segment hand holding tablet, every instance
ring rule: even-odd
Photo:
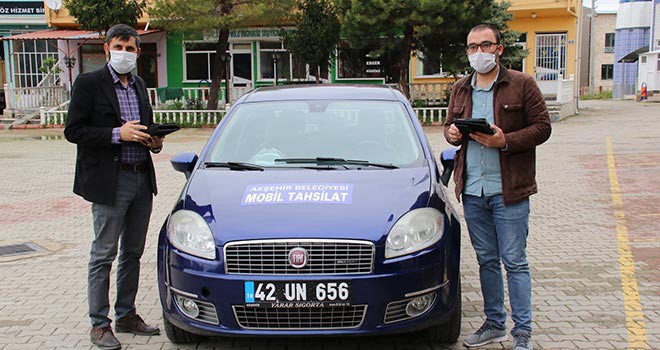
[[[173,132],[180,130],[180,128],[177,124],[173,123],[165,123],[163,124],[156,124],[149,126],[147,130],[145,132],[152,136],[158,136],[162,137]]]
[[[495,130],[491,128],[489,123],[487,122],[485,118],[473,118],[469,119],[458,119],[454,120],[454,123],[464,137],[469,137],[469,134],[472,133],[479,132],[491,135],[495,134]]]

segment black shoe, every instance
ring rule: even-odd
[[[112,329],[109,325],[104,327],[93,327],[90,332],[90,336],[91,342],[101,349],[108,350],[117,350],[122,348],[120,343],[113,333]]]

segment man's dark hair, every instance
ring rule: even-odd
[[[137,47],[140,47],[140,41],[139,36],[136,30],[128,25],[122,24],[117,24],[108,29],[105,40],[106,44],[110,44],[110,41],[114,38],[118,38],[123,41],[127,41],[130,40],[130,37],[134,37],[136,39],[136,43]]]
[[[501,42],[501,34],[499,28],[491,24],[487,23],[483,23],[478,25],[477,25],[470,30],[470,32],[473,32],[486,30],[490,30],[494,33],[496,40],[497,44]]]

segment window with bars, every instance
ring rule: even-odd
[[[44,67],[44,59],[53,58],[56,62],[58,59],[57,41],[53,40],[25,40],[23,41],[14,41],[14,45],[12,54],[13,70],[13,77],[14,83],[16,88],[33,87],[37,87],[41,81],[48,76],[47,71]]]
[[[605,39],[604,52],[607,53],[613,53],[615,49],[615,33],[606,33],[605,35]]]
[[[536,80],[557,80],[560,75],[566,77],[566,49],[567,33],[554,33],[552,34],[536,34]]]

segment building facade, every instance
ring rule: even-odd
[[[4,88],[6,84],[15,80],[20,81],[25,85],[32,86],[43,80],[44,74],[40,69],[43,65],[43,61],[54,54],[54,46],[52,42],[42,41],[30,41],[14,47],[11,42],[0,41],[0,116],[4,115],[7,105],[12,103],[12,97],[5,93]],[[0,0],[0,39],[8,36],[40,30],[46,28],[43,1],[34,1],[18,0],[12,1]]]
[[[542,1],[526,0],[512,0],[508,11],[513,15],[513,19],[508,23],[510,29],[521,33],[517,44],[528,50],[529,55],[513,68],[534,76],[544,94],[548,96],[556,96],[558,85],[557,80],[561,77],[567,80],[571,75],[578,76],[580,69],[580,60],[579,52],[582,6],[581,1],[573,0]],[[411,71],[413,75],[411,81],[415,83],[439,83],[453,80],[442,71],[441,64],[430,67],[425,66],[425,60],[419,58],[412,61]]]
[[[640,53],[647,52],[650,38],[650,31],[653,15],[653,0],[620,0],[616,23],[615,46],[615,57],[613,76],[613,98],[619,99],[635,95],[638,75],[638,66],[637,62]]]
[[[226,55],[230,86],[244,91],[251,88],[279,83],[304,83],[316,81],[317,75],[323,83],[398,84],[400,68],[394,57],[386,52],[379,56],[373,56],[368,49],[353,49],[344,40],[338,45],[335,59],[319,71],[304,64],[286,50],[278,28],[247,28],[231,31]],[[579,50],[582,6],[580,0],[559,0],[548,2],[529,0],[514,0],[509,10],[514,16],[508,27],[522,33],[517,44],[529,50],[529,56],[511,68],[523,71],[535,77],[543,92],[548,96],[558,96],[560,78],[566,79],[581,72]],[[144,78],[150,88],[176,87],[191,88],[204,88],[210,86],[211,70],[215,55],[216,38],[203,33],[195,35],[149,30],[149,19],[146,13],[138,22],[142,40],[142,52],[137,73]],[[45,14],[47,25],[55,30],[44,33],[55,42],[57,63],[61,70],[61,82],[66,87],[81,73],[94,70],[106,63],[101,41],[90,32],[76,31],[77,24],[58,0],[47,0]],[[442,95],[454,78],[443,72],[441,61],[418,54],[411,57],[409,82],[413,85],[434,84]],[[234,92],[232,100],[237,97]]]
[[[638,82],[637,87],[638,91],[642,91],[642,85],[646,88],[648,93],[653,95],[660,94],[660,0],[653,0],[652,17],[650,29],[649,52],[640,54],[638,65]]]
[[[17,34],[29,32],[46,28],[43,1],[10,1],[0,0],[0,37],[5,37]],[[31,59],[37,57],[39,53],[48,52],[49,44],[42,42],[33,42],[23,47],[16,48],[9,45],[3,45],[3,48],[0,52],[0,85],[4,85],[8,81],[8,77],[14,72],[16,67],[7,66],[7,62],[12,54],[18,58],[16,63],[18,67],[28,67],[29,71],[23,73],[31,75],[35,74],[35,70],[31,69],[33,65],[40,63],[41,59],[37,62]]]
[[[593,77],[589,80],[593,82],[593,92],[598,93],[604,91],[612,91],[614,74],[616,26],[616,18],[617,16],[615,11],[600,11],[596,10],[594,18],[593,30],[593,37],[590,42],[593,46],[592,66],[590,70]]]

